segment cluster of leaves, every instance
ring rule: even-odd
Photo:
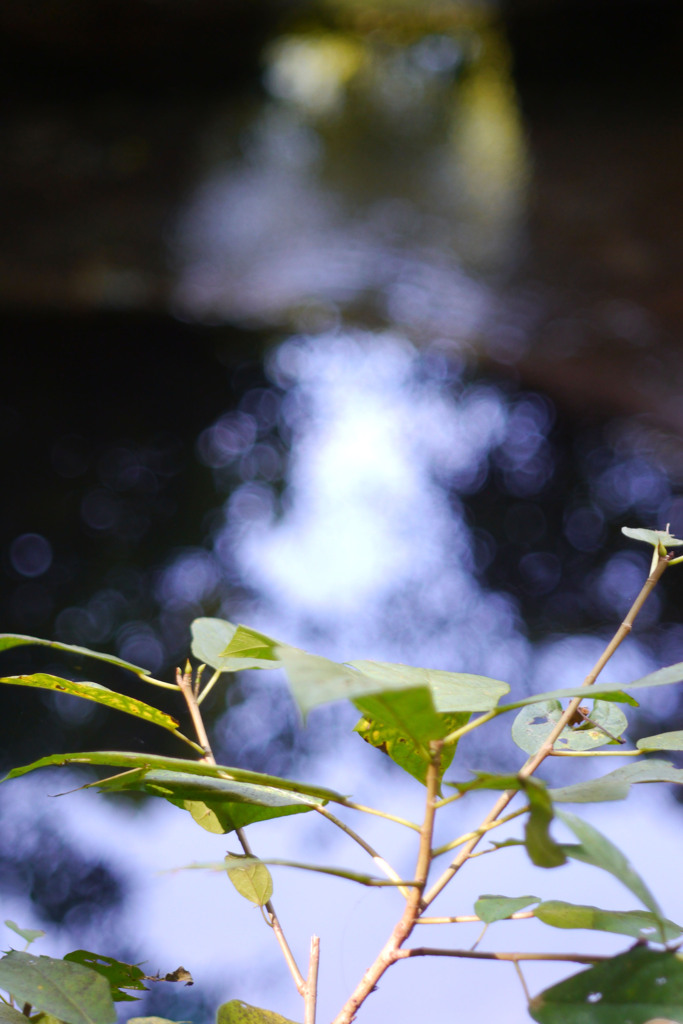
[[[637,704],[629,692],[683,682],[683,663],[664,668],[624,686],[591,682],[591,706],[578,708],[569,720],[561,702],[587,696],[586,684],[503,702],[510,689],[506,683],[485,677],[371,661],[338,663],[293,647],[250,628],[204,617],[192,624],[192,654],[201,663],[188,698],[196,713],[207,692],[222,678],[244,669],[283,670],[303,721],[319,704],[350,700],[361,715],[355,731],[429,789],[434,811],[479,789],[524,797],[525,835],[493,846],[523,845],[535,866],[552,869],[574,858],[617,877],[641,905],[628,912],[533,897],[481,896],[473,909],[485,926],[521,913],[554,928],[606,931],[636,939],[636,946],[611,959],[592,958],[593,966],[530,1000],[530,1015],[542,1024],[645,1022],[656,1016],[683,1021],[683,958],[671,944],[681,940],[683,929],[665,916],[647,885],[612,842],[577,815],[558,809],[558,805],[624,800],[633,784],[660,782],[683,784],[683,770],[662,759],[639,759],[589,781],[550,790],[534,773],[536,759],[550,739],[553,749],[569,755],[618,746],[624,756],[683,750],[683,731],[642,738],[634,748],[623,747],[628,721],[621,707]],[[55,754],[9,771],[8,780],[50,765],[101,765],[115,772],[88,785],[105,792],[139,791],[164,799],[188,812],[197,824],[214,834],[237,833],[253,822],[325,809],[330,804],[362,811],[351,799],[327,788],[214,763],[205,746],[183,736],[175,718],[147,704],[89,682],[75,682],[45,673],[1,678],[0,682],[67,692],[157,724],[191,746],[201,759],[106,751]],[[112,1024],[114,1001],[133,998],[122,990],[142,988],[146,978],[140,968],[80,950],[61,961],[13,950],[0,960],[0,987],[12,994],[0,1008],[0,1024],[20,1024],[20,1018],[56,1024]],[[225,871],[240,894],[259,906],[269,908],[273,887],[267,864],[283,864],[336,875],[364,885],[395,885],[404,894],[420,889],[414,915],[419,916],[449,879],[425,896],[426,879],[404,881],[377,856],[388,877],[289,861],[257,859],[245,847],[246,855],[231,854],[218,864],[192,865]],[[512,727],[513,740],[530,757],[531,769],[509,775],[481,772],[466,781],[444,780],[459,743],[471,730],[512,711],[518,711]],[[218,1024],[292,1024],[277,1014],[232,1000],[218,1010]],[[664,531],[624,530],[628,535],[653,545],[653,566],[673,563],[667,549],[683,544]],[[61,649],[114,663],[155,684],[143,668],[83,649],[54,644]],[[557,843],[549,829],[555,816],[575,835],[576,843]],[[35,637],[0,636],[0,650],[27,643],[49,643]],[[462,846],[462,838],[429,853],[427,869],[439,855]],[[214,670],[209,682],[199,689],[205,667]],[[152,1024],[153,1019],[135,1018],[127,1024]],[[29,942],[37,936],[14,928]],[[393,817],[422,834],[423,828]],[[443,785],[455,793],[443,799]]]

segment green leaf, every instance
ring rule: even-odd
[[[27,1024],[27,1017],[17,1009],[5,1003],[0,1002],[0,1024]],[[31,1020],[36,1020],[34,1016]]]
[[[200,661],[221,672],[234,672],[249,669],[273,669],[280,666],[273,658],[236,657],[231,654],[226,657],[225,652],[230,645],[238,629],[244,629],[228,621],[214,618],[198,618],[191,623],[192,642],[191,649],[194,656]]]
[[[113,1024],[116,1016],[107,981],[99,974],[81,965],[51,958],[13,950],[0,960],[0,988],[12,993],[19,1003],[29,1003],[38,1010],[42,1010],[59,1018],[67,1024]]]
[[[378,720],[364,716],[357,724],[354,730],[367,742],[386,753],[396,764],[422,783],[426,784],[427,769],[430,761],[429,749],[423,744],[418,744],[399,730]],[[465,725],[470,717],[469,713],[438,715],[441,720],[441,737]],[[450,743],[442,747],[440,765],[439,782],[452,762],[457,743]],[[364,702],[355,702],[357,706],[371,703],[382,698],[371,698]],[[424,691],[411,691],[419,695]],[[399,697],[409,696],[400,693]]]
[[[83,647],[17,634],[0,634],[0,651],[23,645],[36,645],[49,647],[69,653],[82,655],[126,669],[143,678],[149,674],[149,670],[133,664],[114,656],[94,651]]]
[[[540,898],[533,896],[509,897],[487,894],[479,897],[474,905],[475,912],[484,923],[489,924],[509,918],[515,913],[534,903],[538,902]]]
[[[272,1011],[260,1009],[249,1005],[238,1000],[233,1000],[221,1005],[217,1012],[217,1024],[294,1024],[296,1023]]]
[[[635,743],[638,749],[647,751],[654,750],[683,750],[683,731],[672,731],[642,738]]]
[[[387,684],[385,690],[393,690],[399,687],[428,687],[431,693],[435,709],[442,713],[488,711],[497,706],[499,699],[511,689],[507,683],[487,677],[463,673],[456,673],[389,663],[362,660],[350,661],[349,665],[371,678]]]
[[[656,671],[627,684],[615,683],[596,683],[589,688],[584,686],[565,688],[534,695],[504,706],[499,707],[499,712],[508,711],[551,699],[573,698],[578,696],[586,698],[593,697],[608,701],[616,701],[634,706],[638,706],[636,701],[623,691],[622,687],[626,685],[628,689],[649,688],[675,684],[683,681],[683,661]]]
[[[279,658],[277,652],[280,642],[249,627],[238,625],[223,653],[224,657],[236,657],[242,659],[247,658],[279,663]],[[277,665],[270,664],[266,667],[277,667]]]
[[[110,988],[110,993],[114,1001],[135,1001],[139,998],[121,990],[125,988],[146,991],[144,972],[137,966],[124,963],[107,956],[80,949],[64,955],[64,960],[70,962],[77,963],[89,968],[106,978]]]
[[[627,935],[640,940],[652,939],[659,941],[663,924],[664,939],[668,942],[678,938],[682,933],[682,929],[672,921],[666,920],[662,921],[658,916],[647,911],[608,911],[588,905],[577,905],[558,900],[542,902],[534,911],[534,915],[545,924],[558,928],[595,930]]]
[[[36,674],[5,677],[0,678],[1,683],[40,688],[64,693],[96,702],[116,710],[124,712],[159,726],[176,734],[179,722],[169,715],[143,702],[108,689],[100,684],[89,682],[77,682],[44,673]]]
[[[13,920],[6,919],[4,922],[7,927],[24,939],[27,943],[31,943],[35,941],[39,938],[44,937],[46,933],[42,930],[30,929],[22,929]]]
[[[265,864],[257,858],[235,854],[229,854],[225,859],[226,870],[231,882],[240,894],[248,900],[260,906],[264,906],[271,898],[273,891],[273,885],[271,876]]]
[[[327,802],[318,798],[266,786],[187,774],[181,772],[164,770],[151,770],[122,776],[92,784],[103,792],[111,788],[115,790],[143,791],[151,795],[165,798],[175,805],[187,810],[199,825],[212,833],[222,834],[255,822],[308,811]]]
[[[683,963],[676,953],[652,950],[638,945],[625,953],[598,964],[542,992],[529,1003],[529,1011],[533,1019],[541,1024],[645,1024],[654,1018],[675,1021],[683,1021]]]
[[[549,700],[524,707],[517,716],[512,727],[512,739],[521,749],[530,754],[535,754],[547,739],[564,713],[564,709],[558,700]],[[589,727],[575,727],[565,726],[554,745],[557,750],[588,750],[614,742],[601,729]],[[617,737],[624,731],[628,723],[622,711],[612,703],[596,700],[589,717],[591,722]]]
[[[683,540],[679,539],[675,537],[667,531],[661,531],[637,528],[622,527],[621,533],[630,538],[650,544],[657,548],[661,542],[666,548],[679,546],[683,545]]]
[[[616,846],[589,823],[566,811],[562,812],[558,811],[557,815],[574,833],[581,843],[577,846],[568,844],[563,846],[565,853],[575,859],[597,866],[610,873],[620,881],[651,911],[662,921],[661,911],[654,897],[647,886],[630,864],[625,856]]]
[[[561,846],[552,839],[549,832],[549,827],[554,815],[552,802],[544,784],[539,780],[530,777],[523,780],[522,787],[530,801],[530,811],[525,826],[525,845],[531,861],[537,866],[548,868],[560,866],[566,862],[566,856]]]
[[[107,751],[96,751],[66,754],[57,754],[42,758],[28,765],[12,769],[2,781],[22,776],[39,768],[57,765],[102,765],[130,770],[132,779],[139,779],[139,772],[158,769],[210,778],[221,778],[230,781],[238,781],[273,787],[277,789],[339,803],[345,803],[345,797],[331,790],[260,773],[198,761],[129,752]],[[121,776],[119,783],[113,783],[113,787],[126,788],[127,782]],[[91,786],[102,786],[106,780],[87,784]],[[134,769],[138,771],[136,775],[131,774]]]
[[[654,759],[633,762],[601,777],[550,790],[550,796],[554,802],[579,803],[601,802],[625,799],[629,793],[631,784],[663,782],[683,784],[683,769],[678,769],[668,762]]]

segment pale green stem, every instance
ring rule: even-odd
[[[528,805],[503,817],[498,818],[487,825],[467,833],[452,841],[447,844],[432,851],[432,856],[437,857],[475,838],[479,838],[487,832],[525,813],[530,809]]]
[[[384,819],[389,820],[409,828],[419,833],[421,830],[421,826],[415,823],[387,812],[356,803],[347,799],[335,801],[341,805],[357,811],[380,817]]]
[[[216,670],[202,691],[197,698],[197,704],[200,705],[215,685],[222,673],[221,670]]]
[[[642,749],[622,750],[600,750],[578,751],[562,750],[564,751],[551,750],[548,756],[561,757],[592,757],[613,756],[617,757],[634,756],[654,752],[648,749]]]
[[[478,923],[483,920],[477,915],[456,915],[458,916],[440,917],[421,917],[417,920],[416,924],[436,924],[459,923]],[[534,911],[520,911],[512,914],[503,920],[509,920],[530,919],[535,917]]]
[[[370,855],[377,866],[388,878],[396,882],[402,895],[407,898],[410,890],[402,885],[401,877],[379,853],[357,833],[323,806],[317,804],[314,809],[339,828],[366,851]]]
[[[526,953],[504,952],[486,952],[471,950],[455,950],[425,947],[419,947],[406,950],[402,949],[397,951],[394,958],[396,960],[422,956],[441,956],[458,958],[506,961],[515,963],[521,961],[537,961],[570,962],[589,965],[614,959],[611,955],[588,955],[568,953]]]
[[[143,681],[159,687],[178,691],[179,688],[177,684],[173,683],[169,683],[159,680],[147,675],[141,675],[139,678]]]

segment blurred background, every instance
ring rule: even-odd
[[[167,680],[189,651],[189,623],[199,615],[228,617],[333,658],[374,658],[491,675],[509,682],[515,694],[579,683],[640,588],[650,557],[620,535],[621,524],[683,530],[682,322],[683,148],[681,129],[683,10],[675,0],[505,0],[97,0],[32,0],[0,9],[2,116],[0,295],[4,380],[0,403],[4,499],[0,508],[0,628],[111,651]],[[225,841],[188,828],[177,809],[71,796],[56,803],[46,798],[84,780],[60,775],[24,779],[0,789],[0,887],[7,916],[48,930],[51,954],[86,945],[170,972],[182,960],[202,984],[179,993],[153,992],[146,1010],[209,1021],[216,999],[243,998],[296,1018],[301,1012],[271,937],[216,877],[156,876],[158,869],[223,856]],[[250,673],[206,701],[218,761],[317,781],[419,807],[420,791],[349,734],[354,715],[321,709],[302,731],[285,689],[269,674]],[[173,741],[92,705],[6,687],[0,726],[4,769],[56,751],[121,748],[184,755]],[[333,1016],[378,944],[357,936],[358,918],[377,920],[380,942],[394,917],[376,896],[282,875],[302,959],[322,905],[336,922],[323,942],[323,1018]],[[683,659],[680,581],[672,571],[648,602],[634,635],[607,672],[621,681]],[[441,965],[404,965],[405,982],[387,977],[368,1012],[380,1024],[411,1005],[451,1021]],[[36,649],[2,657],[3,674],[46,669],[96,679],[181,714],[178,702],[108,668],[86,668]],[[347,862],[350,852],[316,823],[256,826],[256,850]],[[683,727],[683,704],[664,690],[647,698],[633,719],[630,737]],[[629,825],[634,844],[664,814],[675,849],[683,820],[673,794],[650,795]],[[503,727],[494,744],[473,736],[458,778],[482,764],[512,770],[520,760]],[[466,1019],[487,1021],[503,997],[507,1021],[528,1019],[487,967]],[[565,868],[538,881],[510,850],[506,894],[553,886]],[[538,925],[527,948],[559,948],[557,935]],[[468,913],[477,894],[476,872],[453,912]],[[345,775],[328,753],[344,751]]]

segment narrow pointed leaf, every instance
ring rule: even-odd
[[[35,941],[39,938],[44,937],[46,933],[42,930],[30,929],[22,929],[13,920],[6,919],[4,922],[7,927],[24,939],[27,943],[31,943]]]
[[[232,854],[225,858],[226,871],[230,880],[239,893],[248,900],[260,906],[264,906],[271,898],[273,891],[273,885],[271,876],[265,864],[256,858]]]
[[[236,625],[228,621],[215,618],[198,618],[191,623],[192,642],[191,649],[195,658],[214,669],[224,672],[234,672],[249,669],[273,669],[280,666],[272,658],[262,657],[258,658],[228,655],[224,653],[231,643],[238,629]]]
[[[620,683],[596,683],[589,688],[581,686],[560,689],[530,696],[519,701],[500,707],[500,712],[512,710],[543,701],[577,697],[598,698],[608,701],[616,701],[637,707],[637,702],[624,692],[624,686],[630,690],[634,689],[651,688],[683,682],[683,661],[658,670],[634,681],[626,684]]]
[[[652,950],[638,945],[625,953],[593,966],[546,990],[530,1001],[529,1011],[533,1019],[541,1024],[626,1024],[646,1024],[654,1019],[681,1022],[683,1018],[683,963],[677,953]]]
[[[328,802],[319,798],[271,787],[164,770],[151,770],[145,773],[128,774],[94,784],[100,791],[115,790],[143,791],[150,795],[162,797],[188,811],[197,823],[208,831],[218,834],[223,834],[255,822],[312,810],[316,806]]]
[[[547,868],[560,866],[566,862],[566,856],[560,844],[556,843],[551,836],[549,830],[554,814],[552,802],[544,784],[533,778],[523,779],[523,788],[529,800],[530,810],[525,826],[525,845],[531,861],[537,866]]]
[[[0,634],[0,651],[23,645],[35,645],[48,647],[69,653],[88,657],[114,665],[130,671],[139,676],[145,676],[149,675],[149,670],[133,664],[117,657],[88,649],[83,647],[29,636],[14,634]]]
[[[249,1005],[239,1000],[233,1000],[221,1005],[217,1012],[217,1024],[294,1024],[296,1023],[272,1011],[260,1009]]]
[[[574,833],[579,840],[580,846],[565,844],[563,848],[568,856],[599,867],[611,874],[624,884],[641,902],[661,920],[661,911],[653,895],[624,855],[616,846],[589,823],[566,811],[558,811],[557,815]]]
[[[12,993],[19,1003],[29,1003],[36,1009],[50,1014],[69,1024],[112,1024],[117,1019],[107,979],[88,968],[75,963],[13,950],[0,960],[0,988]]]
[[[279,659],[277,651],[280,642],[245,625],[238,625],[223,653],[223,657],[252,658],[278,663]],[[278,667],[272,664],[267,667]]]
[[[65,955],[64,961],[77,963],[89,968],[106,978],[110,988],[110,993],[114,1001],[135,1001],[140,998],[122,990],[129,989],[145,991],[144,973],[139,966],[121,962],[111,957],[80,949]]]
[[[509,918],[515,913],[527,907],[531,904],[539,902],[539,898],[534,896],[510,897],[487,894],[479,897],[474,905],[475,912],[484,923],[489,924]]]
[[[636,742],[636,747],[641,750],[647,751],[654,750],[683,750],[683,731],[672,731],[642,738]]]
[[[172,732],[177,732],[179,722],[171,716],[143,702],[119,693],[93,682],[78,682],[44,673],[5,677],[0,677],[0,683],[44,689],[63,693],[92,701],[152,723]]]
[[[632,784],[661,782],[683,784],[683,769],[676,768],[669,762],[652,759],[633,762],[601,777],[550,790],[550,796],[554,802],[573,803],[582,803],[601,802],[626,799]]]
[[[258,858],[258,863],[274,866],[289,867],[327,875],[356,882],[366,886],[390,887],[407,886],[413,885],[414,881],[406,880],[388,880],[342,868],[324,866],[278,858]],[[222,871],[226,870],[226,861],[218,862],[202,862],[192,863],[175,870],[201,870]],[[239,854],[240,859],[245,861],[248,859]],[[236,855],[228,855],[227,860]]]
[[[512,726],[512,739],[521,749],[530,754],[535,754],[547,739],[564,713],[564,709],[558,700],[549,700],[522,708]],[[614,742],[601,728],[584,727],[578,728],[566,726],[555,742],[555,750],[589,750]],[[614,737],[619,737],[628,725],[627,720],[619,708],[613,704],[597,700],[589,716],[592,723],[596,726],[600,726]]]
[[[198,761],[129,752],[109,751],[96,751],[66,754],[57,754],[42,758],[28,765],[12,769],[2,781],[22,776],[37,769],[57,765],[99,765],[147,771],[158,769],[211,778],[220,778],[266,786],[344,804],[346,798],[331,790],[256,772]],[[126,781],[121,779],[120,788],[125,788]],[[95,781],[94,786],[101,785]]]
[[[534,910],[534,915],[545,924],[556,928],[597,930],[626,935],[641,940],[661,940],[663,926],[664,938],[667,942],[677,939],[682,933],[682,929],[672,921],[660,919],[651,912],[639,910],[633,911],[610,911],[587,905],[579,905],[555,900],[543,902]]]

